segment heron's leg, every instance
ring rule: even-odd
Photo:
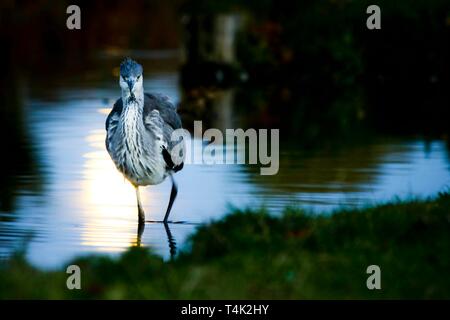
[[[138,214],[139,224],[141,224],[145,223],[145,214],[141,204],[139,189],[139,188],[137,185],[135,188],[136,192],[137,202],[138,210]]]
[[[178,190],[177,185],[172,175],[170,173],[169,177],[170,176],[172,183],[172,187],[169,202],[165,216],[163,222],[166,223],[168,219],[172,206],[177,195]]]

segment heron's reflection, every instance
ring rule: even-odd
[[[141,246],[141,243],[142,235],[145,229],[145,223],[139,223],[138,226],[137,233],[137,237],[136,246],[139,247]]]
[[[165,222],[161,222],[164,226],[166,233],[169,246],[169,250],[171,259],[173,259],[176,254],[176,241],[171,232],[169,225],[169,223]],[[138,223],[136,247],[140,247],[141,245],[141,241],[145,228],[145,223]],[[155,223],[154,221],[150,221],[150,223]]]
[[[168,223],[164,223],[164,226],[168,240],[170,256],[172,260],[175,255],[176,253],[176,242],[170,230],[169,225]]]

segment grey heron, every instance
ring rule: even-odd
[[[139,187],[143,186],[160,184],[168,175],[172,183],[172,187],[168,205],[163,222],[167,223],[172,206],[177,194],[177,185],[172,175],[183,168],[184,154],[184,142],[181,136],[172,142],[172,134],[175,130],[183,128],[175,107],[165,95],[144,93],[143,82],[143,70],[142,66],[130,58],[126,58],[120,65],[120,77],[121,97],[115,103],[106,120],[106,148],[116,167],[135,188],[137,201],[139,225],[143,225],[145,221],[145,215],[140,198]]]

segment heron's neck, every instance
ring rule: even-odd
[[[143,108],[144,102],[143,98],[136,97],[136,100],[131,100],[122,98],[124,102],[123,107],[124,105],[123,111],[121,115],[121,120],[122,126],[125,136],[130,137],[136,135],[140,128],[143,124]]]

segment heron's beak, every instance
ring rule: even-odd
[[[128,79],[127,84],[129,88],[129,89],[131,93],[134,86],[134,82],[135,84],[134,80],[129,80]]]

